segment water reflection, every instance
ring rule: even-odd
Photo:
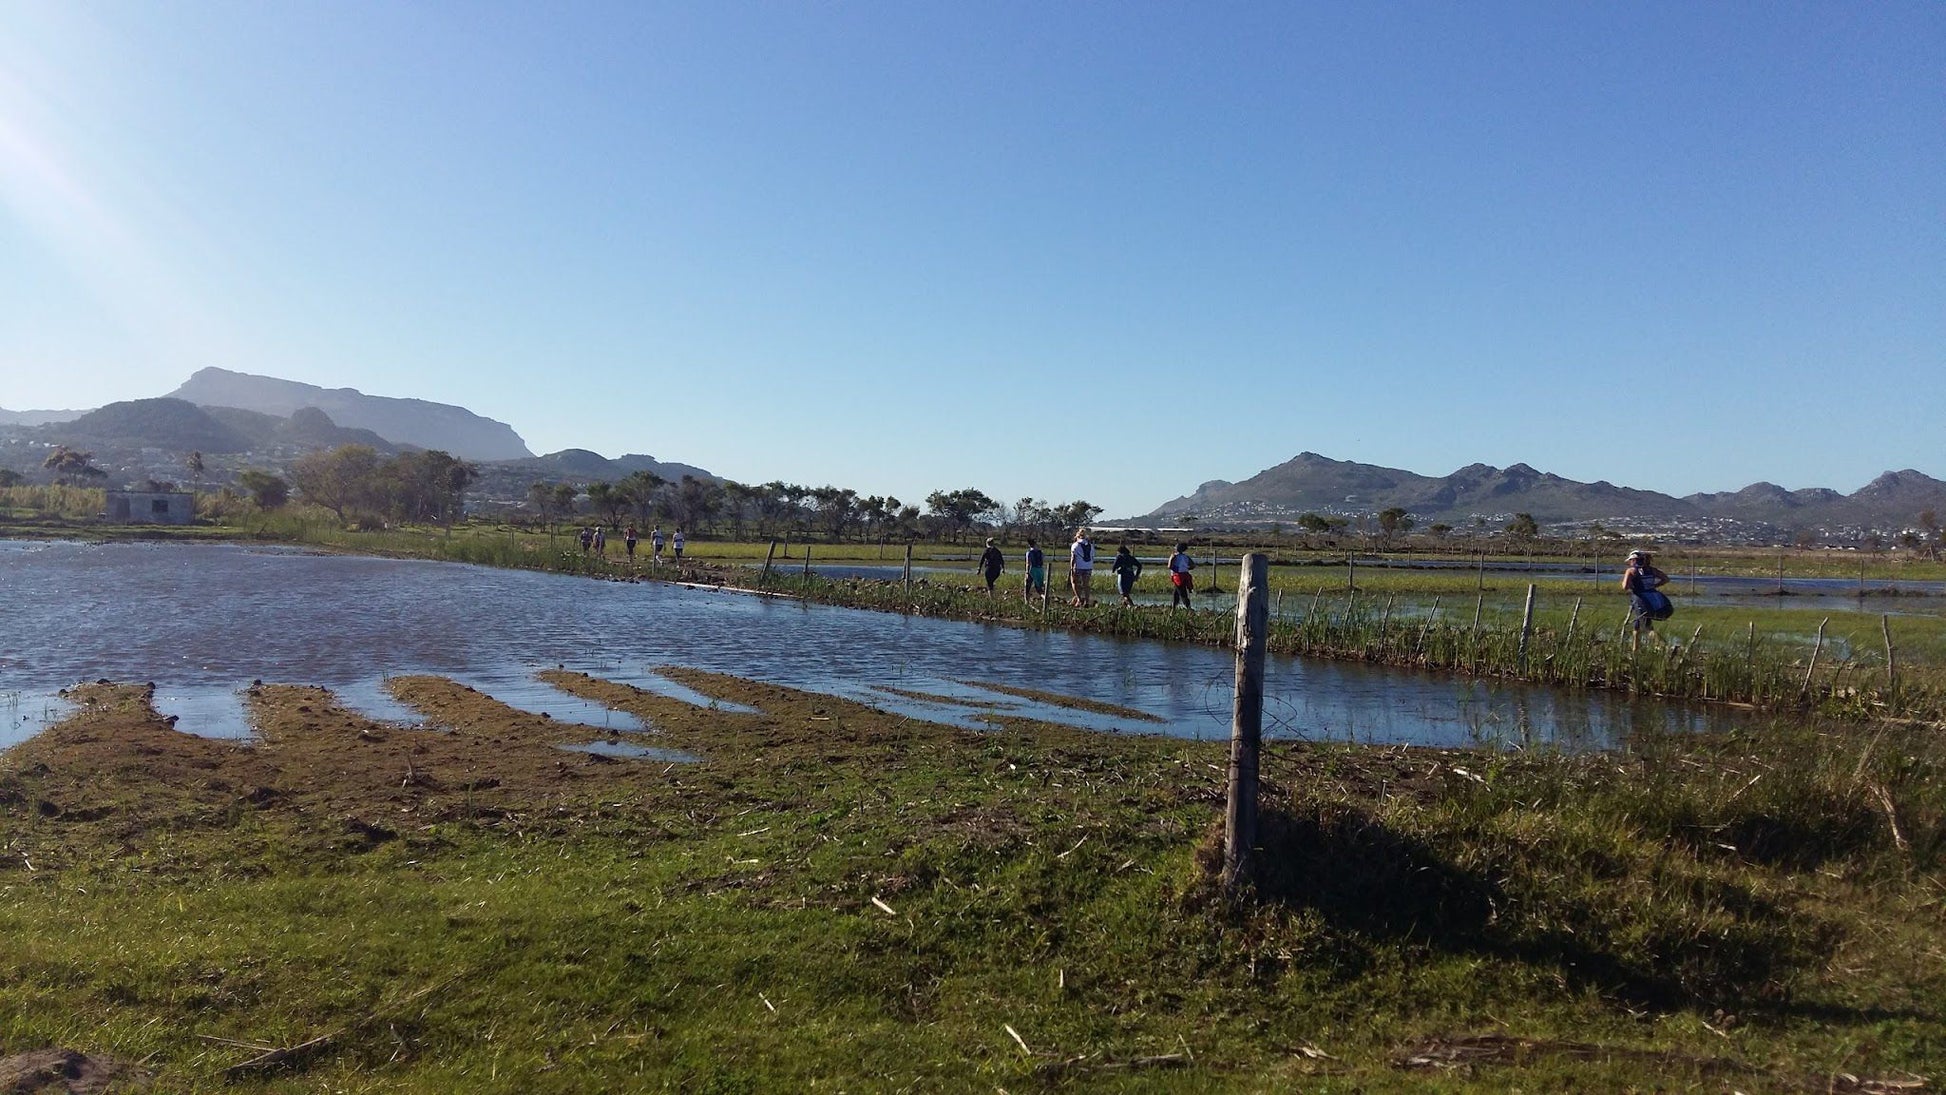
[[[622,716],[603,707],[571,709],[572,698],[532,680],[535,671],[560,665],[705,705],[711,701],[651,673],[654,665],[682,665],[838,695],[921,719],[979,727],[988,711],[895,696],[877,686],[953,697],[979,680],[1075,696],[1152,713],[1160,724],[1059,709],[996,694],[1017,713],[1108,730],[1200,737],[1227,737],[1234,667],[1225,650],[849,610],[653,583],[609,583],[550,574],[229,545],[0,543],[0,604],[7,606],[8,636],[0,651],[0,695],[15,695],[0,746],[32,734],[57,690],[84,679],[155,681],[184,728],[228,736],[243,733],[238,689],[254,680],[327,686],[358,710],[403,723],[421,721],[382,695],[386,675],[428,673],[455,677],[511,704],[599,727],[625,729]],[[1699,728],[1722,724],[1730,715],[1355,665],[1272,658],[1268,673],[1267,728],[1276,735],[1382,743],[1550,742],[1574,748],[1604,748],[1637,729]]]

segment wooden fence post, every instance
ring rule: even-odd
[[[1886,651],[1887,667],[1887,687],[1888,697],[1896,707],[1897,686],[1896,673],[1895,650],[1889,626],[1889,615],[1881,615],[1881,623]]]
[[[1225,891],[1234,895],[1250,877],[1252,850],[1257,838],[1257,804],[1265,662],[1268,634],[1267,555],[1252,552],[1242,559],[1236,618],[1236,669],[1225,832],[1225,854],[1222,882]]]
[[[905,546],[903,573],[903,579],[906,595],[909,600],[911,592],[912,572],[912,545],[909,541]]]
[[[811,578],[812,551],[810,543],[807,541],[804,545],[804,558],[802,572],[802,576],[806,579]]]
[[[770,540],[765,560],[760,576],[759,583],[760,588],[766,583],[770,575],[772,567],[772,562],[778,547],[777,540]]]
[[[1817,630],[1814,648],[1807,667],[1801,690],[1808,695],[1823,643],[1826,626],[1830,622],[1827,616],[1821,622]]]
[[[1528,652],[1536,595],[1536,585],[1530,583],[1527,591],[1517,654],[1518,670],[1523,676],[1526,672]]]

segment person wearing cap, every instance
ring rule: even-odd
[[[986,593],[989,598],[993,598],[996,583],[1004,568],[1004,558],[993,537],[985,540],[985,548],[980,558],[978,566],[985,583]]]
[[[1074,594],[1071,604],[1075,607],[1088,607],[1092,601],[1091,593],[1092,573],[1094,566],[1094,546],[1086,528],[1077,528],[1071,548],[1071,586]]]
[[[1633,642],[1639,644],[1640,637],[1645,631],[1653,635],[1653,623],[1650,606],[1643,595],[1667,582],[1668,576],[1652,564],[1650,553],[1640,549],[1629,552],[1621,583],[1630,600],[1628,625],[1633,634]]]

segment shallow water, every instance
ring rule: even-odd
[[[225,544],[0,542],[0,599],[7,627],[0,649],[0,747],[26,738],[64,710],[54,692],[82,680],[152,681],[182,730],[225,737],[248,734],[238,690],[254,680],[327,686],[356,709],[397,722],[421,721],[382,692],[386,675],[427,673],[451,676],[515,706],[598,727],[639,730],[624,716],[534,682],[533,673],[560,665],[706,705],[710,701],[653,674],[655,665],[691,666],[845,697],[920,719],[977,727],[985,711],[887,694],[879,686],[989,701],[1012,713],[1112,731],[1227,738],[1234,667],[1232,654],[1218,649],[876,613],[654,583],[612,583],[552,574]],[[1266,731],[1277,735],[1386,743],[1467,744],[1481,739],[1600,749],[1643,729],[1697,729],[1727,725],[1732,715],[1589,694],[1470,681],[1350,664],[1271,658],[1267,676]],[[1160,718],[1160,724],[1052,707],[980,688],[980,681],[1026,687],[1139,709]]]

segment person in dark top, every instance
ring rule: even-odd
[[[1046,595],[1046,566],[1045,555],[1034,538],[1028,538],[1026,542],[1027,550],[1025,555],[1026,577],[1023,594],[1024,600],[1031,600],[1035,594]]]
[[[1638,645],[1643,632],[1653,636],[1653,608],[1646,595],[1668,581],[1667,575],[1652,565],[1650,552],[1635,549],[1629,553],[1621,584],[1630,599],[1628,625],[1632,633],[1632,645]]]
[[[995,585],[1004,568],[1003,555],[992,538],[988,538],[985,543],[985,548],[980,558],[978,566],[984,580],[987,594],[990,598],[994,595]]]
[[[1116,575],[1117,585],[1124,606],[1133,607],[1132,592],[1136,580],[1142,571],[1143,565],[1133,554],[1125,542],[1118,546],[1117,553],[1111,564],[1111,570]]]

